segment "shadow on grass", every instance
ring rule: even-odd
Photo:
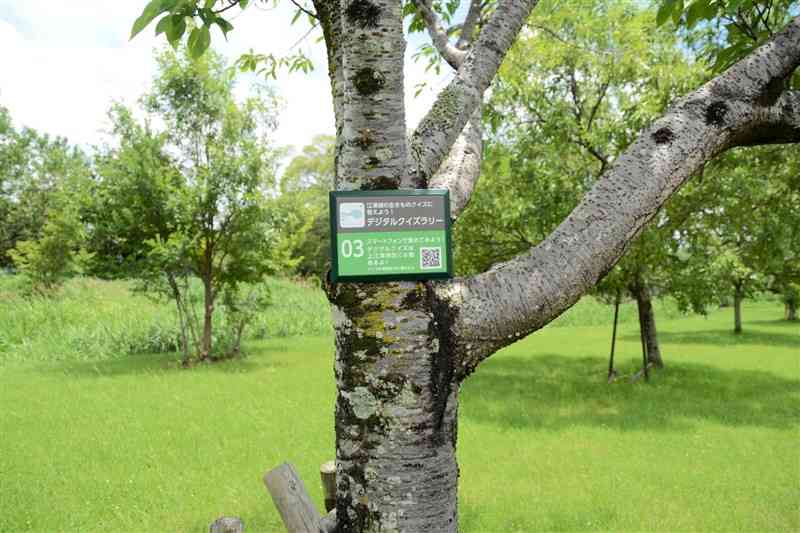
[[[596,357],[572,358],[550,354],[531,358],[499,357],[486,363],[463,387],[461,413],[466,418],[507,428],[538,428],[556,430],[579,426],[604,427],[621,430],[688,430],[694,426],[692,420],[712,422],[730,426],[755,426],[784,429],[796,426],[800,405],[800,380],[783,378],[767,372],[744,370],[725,370],[701,364],[675,363],[656,373],[648,384],[620,382],[610,385],[605,384],[607,361]],[[633,370],[637,362],[630,360],[618,365],[618,369]]]
[[[711,344],[720,346],[751,345],[776,346],[800,349],[800,334],[796,333],[769,332],[759,331],[748,331],[745,324],[742,334],[734,334],[732,330],[725,329],[696,331],[674,332],[666,331],[658,333],[659,342],[677,344]],[[639,335],[623,335],[620,339],[633,342],[640,342]],[[778,325],[774,322],[766,322],[773,325]]]
[[[286,362],[272,361],[264,361],[271,353],[287,351],[282,347],[274,347],[269,350],[254,350],[243,357],[210,363],[202,363],[187,369],[181,365],[179,354],[175,353],[141,354],[128,356],[118,359],[95,361],[69,362],[56,365],[43,366],[40,370],[47,373],[54,372],[70,376],[85,377],[104,377],[128,375],[162,374],[172,372],[190,373],[195,372],[212,372],[233,374],[250,372],[267,368],[278,368],[287,366]]]
[[[767,325],[800,331],[800,320],[793,321],[789,321],[784,318],[777,318],[773,319],[746,320],[743,325],[743,328],[747,329],[747,325],[751,324],[762,325]]]

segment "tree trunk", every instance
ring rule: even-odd
[[[645,284],[639,284],[631,290],[637,302],[640,331],[645,340],[647,351],[648,362],[659,368],[663,368],[663,361],[661,357],[657,336],[656,323],[649,290]]]
[[[458,386],[453,376],[452,355],[447,342],[440,342],[441,326],[434,318],[436,311],[424,284],[406,282],[386,284],[339,284],[329,288],[336,332],[336,354],[335,371],[338,392],[336,401],[337,499],[338,532],[408,531],[457,532],[457,489],[458,469],[456,461],[457,405]]]
[[[797,301],[794,299],[790,299],[785,302],[785,319],[788,321],[797,321]]]
[[[201,359],[206,359],[211,355],[212,345],[212,324],[214,305],[214,299],[212,283],[210,276],[203,280],[204,286],[204,318],[202,344],[202,352],[200,356]]]
[[[735,285],[734,300],[734,333],[738,334],[742,333],[741,314],[741,306],[744,296],[741,283]]]
[[[671,107],[669,113],[649,126],[596,184],[569,218],[537,248],[481,275],[438,283],[337,284],[327,287],[336,331],[336,518],[338,532],[456,532],[458,467],[455,459],[458,385],[491,353],[548,323],[578,299],[608,271],[669,196],[712,157],[735,145],[763,142],[798,142],[800,129],[795,127],[795,94],[773,97],[775,82],[788,76],[800,56],[799,19],[772,41]],[[468,53],[457,61],[464,61],[411,136],[407,138],[403,69],[404,49],[402,2],[395,0],[313,0],[327,45],[336,127],[335,189],[340,190],[375,190],[445,186],[452,191],[454,212],[465,205],[477,177],[478,131],[464,135],[465,125],[477,115],[483,96],[536,0],[498,2]],[[450,171],[446,158],[464,171]],[[455,142],[458,136],[465,137],[460,149]],[[735,100],[719,95],[744,95]]]

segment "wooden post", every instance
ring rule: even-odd
[[[242,520],[237,517],[220,517],[209,526],[209,533],[244,533],[244,525]]]
[[[287,462],[264,474],[264,482],[280,514],[288,533],[319,533],[321,525],[321,517],[311,500],[302,481],[293,466]]]
[[[320,465],[320,474],[324,497],[324,503],[326,512],[330,512],[336,508],[336,466],[335,461],[329,461]]]

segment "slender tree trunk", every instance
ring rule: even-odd
[[[456,446],[458,386],[453,375],[452,355],[447,342],[439,342],[443,332],[434,316],[439,315],[424,285],[406,282],[386,284],[340,284],[329,288],[336,332],[336,354],[335,371],[338,387],[336,404],[337,514],[339,532],[426,531],[441,533],[457,531],[457,488],[458,470],[455,453]]]
[[[189,344],[187,332],[189,327],[188,318],[185,313],[183,306],[180,289],[173,275],[168,273],[167,277],[168,283],[172,291],[174,300],[176,303],[181,339],[180,339],[184,362],[188,362],[190,358]]]
[[[738,334],[742,333],[741,314],[741,305],[744,298],[743,289],[741,283],[735,284],[734,299],[734,333]]]
[[[788,321],[797,321],[797,301],[794,299],[790,299],[785,302],[785,319]]]
[[[609,362],[607,380],[610,384],[614,379],[616,372],[614,368],[614,359],[616,335],[617,334],[618,314],[619,308],[621,301],[621,290],[617,289],[614,307],[614,312],[611,347]]]
[[[211,355],[212,345],[212,325],[214,305],[214,299],[212,283],[210,277],[203,278],[204,290],[204,317],[203,330],[201,359],[206,359]]]
[[[631,291],[637,302],[640,331],[646,342],[648,363],[652,364],[658,368],[662,368],[663,366],[657,334],[655,318],[650,293],[648,288],[644,283],[639,283]]]

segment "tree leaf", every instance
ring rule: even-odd
[[[220,28],[227,40],[227,34],[235,28],[230,22],[225,19],[221,18],[217,18],[217,24]]]
[[[210,44],[210,33],[208,25],[203,27],[194,29],[190,35],[188,42],[188,46],[190,55],[193,59],[197,59],[203,55],[203,54],[208,48]]]
[[[140,16],[136,20],[133,25],[130,37],[131,40],[139,33],[159,15],[163,12],[162,8],[163,2],[162,0],[151,0],[146,6]]]
[[[172,22],[166,32],[167,39],[172,46],[175,47],[182,37],[185,32],[187,27],[185,17],[182,15],[171,15]]]
[[[697,22],[701,20],[706,20],[712,18],[716,12],[716,8],[712,6],[710,0],[695,0],[689,7],[687,11],[686,25],[691,30]]]
[[[158,23],[156,27],[156,35],[159,35],[163,33],[167,33],[168,34],[171,28],[173,22],[173,18],[170,14],[161,19]]]
[[[656,25],[659,26],[663,25],[667,20],[669,20],[675,7],[675,0],[663,0],[657,12],[656,21]]]
[[[300,9],[297,9],[291,20],[290,24],[293,26],[303,13]]]
[[[677,26],[680,22],[680,20],[684,10],[684,0],[675,0],[675,6],[672,12],[672,17],[673,23]]]

